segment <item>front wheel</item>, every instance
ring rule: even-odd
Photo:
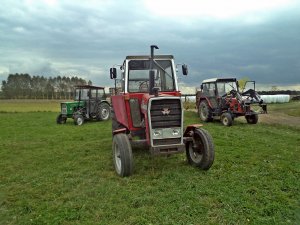
[[[258,114],[251,114],[253,115],[249,115],[245,116],[246,119],[248,124],[256,124],[258,121]]]
[[[192,165],[200,168],[204,170],[208,170],[212,165],[214,160],[214,148],[213,141],[211,136],[206,130],[202,129],[196,128],[193,135],[193,141],[191,142],[187,142],[186,145],[186,154],[188,162]]]
[[[232,126],[233,122],[232,115],[229,113],[226,112],[222,114],[221,117],[221,121],[224,126]]]
[[[80,126],[84,123],[84,119],[82,115],[75,115],[74,118],[74,124]]]
[[[68,118],[63,117],[62,114],[60,114],[58,115],[56,120],[57,124],[65,124],[67,119]]]
[[[113,158],[115,169],[116,172],[119,176],[124,177],[132,175],[133,171],[133,163],[132,148],[127,135],[123,133],[120,133],[115,135],[114,134],[112,148],[113,154]]]

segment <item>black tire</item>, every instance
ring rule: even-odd
[[[62,114],[59,114],[56,119],[57,124],[65,124],[67,119],[68,118],[63,117]]]
[[[98,117],[97,115],[98,120],[103,120],[101,121],[108,120],[110,118],[111,114],[110,108],[109,104],[105,103],[101,103],[99,107]]]
[[[232,115],[229,113],[226,112],[222,114],[221,117],[221,121],[224,126],[232,126],[233,122]]]
[[[80,126],[84,123],[84,117],[81,115],[75,115],[74,118],[74,124]]]
[[[124,177],[132,175],[133,171],[133,161],[132,148],[127,135],[123,133],[120,133],[115,135],[114,134],[112,148],[113,154],[113,158],[115,170],[118,175],[122,177]]]
[[[211,136],[206,130],[197,128],[194,130],[193,142],[187,142],[186,145],[186,154],[188,162],[192,165],[200,168],[204,170],[208,170],[212,165],[214,161],[214,148],[213,141]]]
[[[205,122],[208,122],[212,120],[212,115],[211,110],[207,102],[208,101],[201,101],[198,108],[198,112],[201,120]]]
[[[258,114],[251,114],[253,115],[249,115],[245,116],[246,119],[248,124],[257,124],[258,120]]]

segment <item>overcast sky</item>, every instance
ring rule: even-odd
[[[265,88],[275,86],[300,90],[300,0],[186,0],[182,1],[152,0],[91,0],[87,1],[65,0],[2,0],[0,4],[0,80],[6,80],[8,73],[28,73],[32,75],[55,76],[78,76],[92,81],[94,85],[112,86],[114,82],[109,79],[109,68],[115,64],[121,64],[126,55],[141,54],[150,54],[150,45],[155,44],[160,48],[156,53],[163,54],[173,54],[177,63],[186,63],[189,67],[189,73],[187,77],[180,76],[180,81],[183,86],[194,87],[199,85],[203,79],[214,77],[247,77],[253,80]]]

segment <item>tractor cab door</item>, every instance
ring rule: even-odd
[[[229,98],[234,97],[229,93],[233,92],[231,91],[238,92],[238,88],[236,82],[237,81],[229,80],[221,80],[216,83],[217,91],[217,95],[218,103],[221,109],[223,110],[228,109],[229,105],[228,100]],[[229,96],[230,96],[232,97],[228,97]]]
[[[216,93],[216,85],[213,81],[212,83],[204,83],[202,86],[203,89],[202,90],[203,95],[206,96],[209,102],[209,103],[213,109],[217,108],[218,107],[218,103]]]
[[[93,115],[93,114],[97,112],[98,106],[97,91],[97,89],[90,89],[89,98],[88,104],[87,108],[89,109],[89,114]]]

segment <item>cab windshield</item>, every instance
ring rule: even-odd
[[[150,64],[150,60],[130,60],[128,64],[129,67],[128,72],[128,92],[149,92],[149,78]],[[153,64],[153,68],[155,75],[154,87],[161,91],[166,92],[175,90],[174,73],[173,75],[172,60],[156,60]]]
[[[87,100],[89,99],[88,95],[89,89],[76,89],[75,94],[75,98],[74,100],[78,101],[80,97],[80,100]]]
[[[237,90],[237,87],[236,82],[230,81],[221,81],[223,82],[218,81],[217,84],[218,95],[221,96],[222,96],[231,91],[232,90]]]

